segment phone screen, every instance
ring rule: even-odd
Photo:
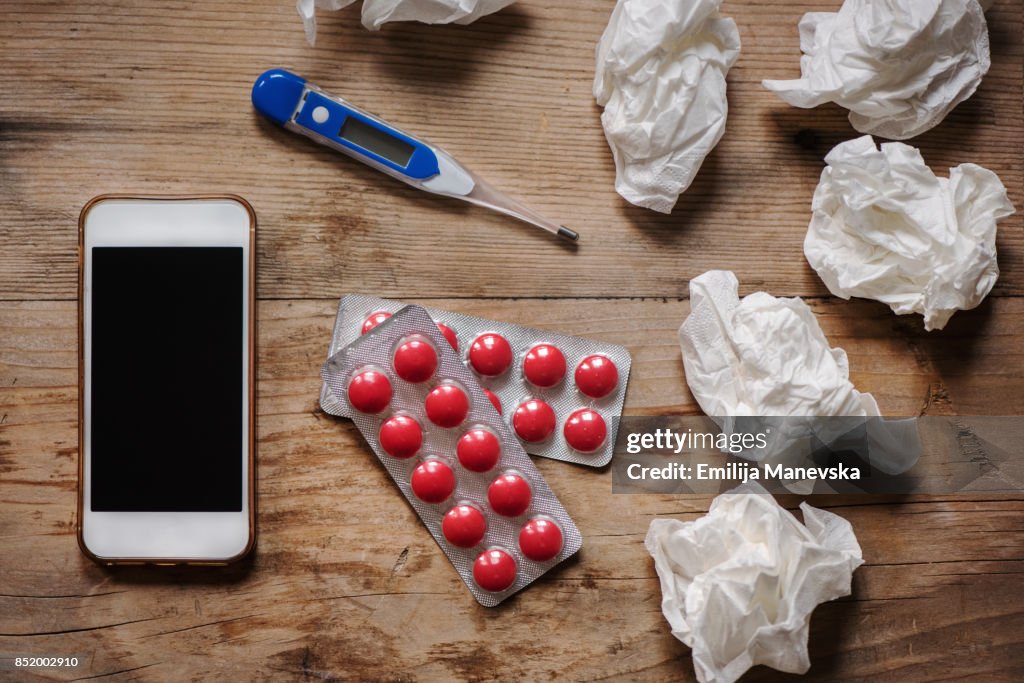
[[[91,510],[96,511],[183,512],[241,512],[243,494],[245,342],[243,308],[245,301],[243,249],[239,247],[92,247],[90,439]]]

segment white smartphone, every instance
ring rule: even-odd
[[[80,440],[78,537],[83,553],[102,564],[224,564],[244,557],[254,545],[255,390],[254,213],[250,205],[239,197],[140,197],[100,196],[87,203],[80,217]]]

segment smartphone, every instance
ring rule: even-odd
[[[224,564],[243,558],[254,545],[255,390],[254,213],[247,201],[235,196],[163,197],[99,196],[88,203],[80,214],[80,386],[79,543],[85,555],[102,564]]]

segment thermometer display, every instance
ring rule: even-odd
[[[373,153],[403,167],[407,166],[415,150],[414,146],[364,122],[352,116],[347,116],[339,132],[339,137],[352,143],[363,149]]]

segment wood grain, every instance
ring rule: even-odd
[[[333,301],[263,301],[260,306],[259,407],[259,546],[251,562],[225,570],[103,570],[82,557],[74,541],[77,395],[74,303],[64,302],[11,303],[0,306],[0,422],[0,653],[77,654],[87,657],[88,667],[66,673],[66,678],[126,671],[129,678],[293,679],[327,677],[368,680],[508,679],[692,679],[688,650],[671,637],[660,611],[657,581],[641,542],[649,521],[658,514],[691,520],[708,508],[708,496],[611,495],[611,474],[539,459],[538,466],[578,524],[586,541],[581,554],[499,608],[480,609],[349,422],[324,415],[317,407],[318,374],[334,317]],[[852,597],[821,606],[812,621],[812,669],[806,680],[932,680],[951,674],[1009,680],[1020,674],[1024,619],[1023,496],[819,497],[812,503],[837,511],[853,523],[868,563],[856,573]],[[1005,412],[1004,400],[1021,386],[1019,338],[1024,302],[1016,298],[993,299],[981,349],[966,378],[947,348],[923,333],[895,335],[890,314],[879,306],[825,300],[812,302],[827,335],[850,351],[853,378],[861,389],[873,388],[888,413]],[[423,303],[626,343],[636,359],[628,399],[633,415],[697,411],[683,381],[674,332],[687,302],[554,301],[432,300]],[[985,311],[966,314],[951,330],[955,339],[982,324]],[[776,679],[772,672],[757,670],[748,680]],[[794,508],[799,498],[781,499]]]
[[[259,295],[268,298],[331,298],[354,288],[389,296],[537,297],[686,296],[687,280],[710,268],[734,269],[745,292],[766,288],[776,294],[823,295],[827,293],[801,255],[810,199],[829,148],[856,135],[840,108],[793,109],[760,86],[760,80],[799,74],[797,23],[804,10],[825,8],[808,2],[727,2],[724,8],[739,24],[744,51],[729,77],[730,115],[726,135],[670,217],[631,206],[613,192],[614,169],[591,92],[595,47],[613,4],[525,0],[469,26],[389,25],[377,33],[364,30],[356,8],[321,14],[319,45],[308,47],[291,3],[283,0],[144,3],[38,1],[20,6],[14,18],[0,25],[0,41],[6,77],[18,86],[0,100],[0,297],[7,299],[68,299],[75,295],[75,217],[90,196],[113,191],[156,193],[234,192],[250,198],[259,216]],[[263,68],[287,67],[442,146],[497,184],[584,235],[576,252],[539,231],[459,202],[428,196],[259,119],[249,103],[249,88]],[[941,126],[914,140],[939,174],[962,162],[978,163],[999,173],[1017,207],[1024,207],[1022,79],[1024,9],[1018,0],[1000,0],[990,12],[993,66],[975,95],[957,108]],[[998,241],[1002,270],[995,295],[1024,294],[1024,214],[1002,223]]]
[[[525,0],[469,26],[391,25],[372,33],[358,25],[358,7],[319,15],[319,45],[307,46],[291,0],[36,1],[9,8],[0,24],[0,58],[8,84],[0,109],[0,655],[80,655],[79,669],[17,674],[20,679],[225,680],[694,680],[689,651],[672,637],[660,611],[657,579],[641,543],[650,519],[661,514],[691,520],[708,508],[707,496],[611,495],[611,474],[539,459],[538,466],[580,527],[585,540],[582,553],[497,609],[479,608],[350,423],[319,412],[317,369],[323,360],[338,295],[362,291],[626,344],[635,356],[626,412],[636,415],[698,414],[683,377],[675,330],[688,311],[687,280],[710,268],[734,269],[743,290],[806,296],[831,343],[848,351],[853,383],[876,396],[885,414],[1024,414],[1024,215],[1011,216],[999,228],[1001,278],[983,306],[957,315],[942,333],[924,333],[917,317],[897,317],[879,303],[831,299],[801,254],[810,201],[827,150],[856,135],[840,108],[792,109],[760,87],[760,80],[799,73],[797,23],[802,13],[839,5],[788,0],[726,1],[722,9],[739,23],[744,52],[729,76],[730,119],[725,137],[670,217],[630,206],[613,191],[614,169],[591,93],[593,50],[614,3]],[[258,212],[259,376],[259,543],[252,559],[226,570],[104,570],[83,558],[74,541],[77,447],[76,220],[87,199],[104,192],[185,193],[221,191],[245,195]],[[812,670],[803,680],[933,681],[941,679],[1018,680],[1024,677],[1024,496],[817,497],[853,523],[868,563],[855,574],[853,596],[820,606],[811,626]],[[584,234],[579,249],[566,248],[539,231],[457,202],[427,196],[260,120],[248,102],[253,78],[269,67],[286,67],[443,146],[501,187]],[[998,172],[1017,207],[1024,207],[1024,8],[1018,0],[997,0],[988,15],[994,65],[977,92],[937,128],[914,140],[937,173],[965,161]],[[788,679],[758,667],[744,681]]]

